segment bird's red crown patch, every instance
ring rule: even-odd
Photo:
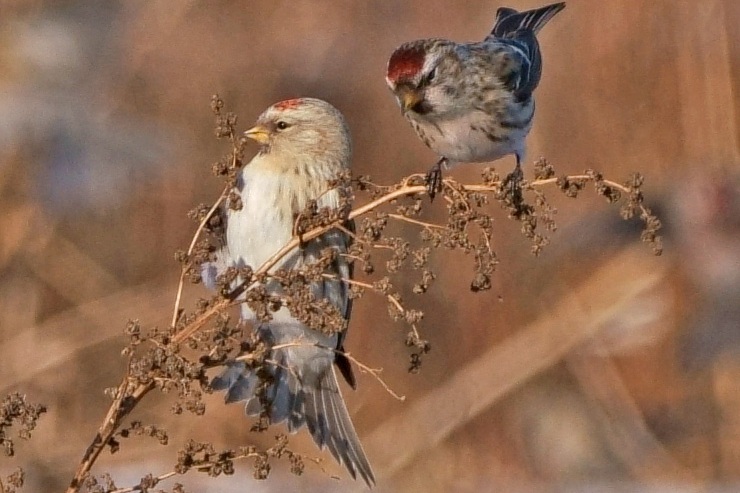
[[[273,106],[277,109],[284,110],[296,108],[302,104],[302,99],[298,98],[293,98],[295,99],[290,99],[279,102]]]
[[[413,78],[416,74],[420,72],[424,64],[425,54],[424,50],[420,47],[406,47],[402,46],[393,53],[388,63],[387,78],[392,81],[396,82],[405,79]]]

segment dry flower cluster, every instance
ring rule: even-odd
[[[271,459],[287,459],[294,474],[302,474],[307,460],[320,465],[320,461],[290,451],[286,435],[278,435],[274,446],[261,451],[249,445],[238,450],[217,450],[211,443],[188,442],[179,452],[173,471],[144,477],[138,485],[119,488],[108,474],[96,478],[90,471],[105,448],[117,453],[126,437],[149,436],[164,445],[168,443],[167,431],[158,426],[137,421],[126,424],[125,419],[152,389],[178,395],[172,412],[203,415],[206,411],[203,395],[211,392],[207,370],[237,357],[257,372],[271,364],[269,347],[229,310],[244,301],[265,321],[279,308],[286,305],[294,316],[314,329],[330,332],[345,330],[345,320],[332,304],[313,298],[309,285],[322,277],[337,253],[329,248],[316,264],[292,271],[271,269],[290,251],[336,227],[355,239],[346,256],[353,262],[355,276],[350,282],[352,297],[358,299],[370,292],[385,298],[390,319],[406,325],[403,336],[409,349],[408,371],[417,372],[431,347],[421,328],[424,314],[400,295],[398,278],[414,273],[413,295],[423,295],[436,278],[430,259],[455,249],[471,256],[470,288],[473,293],[491,289],[491,278],[499,262],[495,249],[494,215],[497,203],[531,242],[531,252],[537,256],[549,242],[548,233],[556,231],[555,212],[544,193],[549,187],[575,199],[589,184],[610,203],[620,203],[622,218],[639,217],[645,225],[641,239],[651,245],[656,255],[661,253],[660,222],[644,204],[642,176],[636,174],[621,185],[590,169],[577,176],[557,176],[551,164],[543,159],[535,163],[533,181],[510,175],[502,177],[492,169],[484,169],[480,183],[462,184],[447,176],[435,202],[428,201],[424,174],[410,175],[391,185],[379,185],[368,176],[344,177],[335,185],[346,192],[338,210],[319,209],[314,204],[296,218],[294,238],[263,265],[227,270],[218,280],[219,291],[211,297],[200,299],[192,311],[181,308],[181,297],[186,281],[199,283],[202,263],[212,260],[213,252],[223,239],[222,205],[227,198],[231,207],[239,208],[238,196],[232,192],[244,161],[245,143],[236,130],[237,116],[224,111],[224,102],[215,95],[211,105],[217,121],[216,136],[230,141],[230,152],[212,166],[214,174],[224,180],[224,190],[212,206],[198,205],[189,215],[199,223],[188,249],[175,254],[183,268],[170,327],[145,329],[134,319],[124,328],[129,342],[122,352],[128,359],[127,371],[118,386],[107,391],[113,401],[78,467],[67,491],[76,492],[83,488],[96,493],[153,491],[162,481],[195,470],[212,476],[235,473],[235,460],[252,460],[254,478],[268,477]],[[12,443],[5,435],[4,428],[20,420],[27,435],[44,408],[27,405],[20,396],[10,396],[3,405],[4,426],[0,427],[0,439],[12,453]],[[390,394],[399,399],[377,370],[347,355],[358,368],[373,375]],[[444,221],[427,220],[427,209],[446,207]],[[279,297],[264,287],[269,283],[279,283],[284,289]],[[263,415],[252,428],[258,431],[267,430],[267,415]],[[183,485],[175,484],[170,491],[185,492]]]
[[[39,418],[47,411],[44,405],[32,404],[27,401],[25,396],[18,393],[12,393],[4,397],[0,405],[0,443],[6,456],[10,457],[15,455],[15,446],[13,440],[9,434],[11,428],[16,427],[18,437],[24,440],[31,439],[31,432],[36,428]],[[0,493],[14,493],[24,485],[24,471],[20,467],[5,478],[0,478]]]

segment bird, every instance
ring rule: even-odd
[[[535,109],[533,94],[540,81],[543,63],[536,34],[552,17],[565,8],[565,3],[561,2],[531,10],[519,12],[512,8],[502,7],[497,10],[494,27],[481,42],[461,43],[439,38],[420,39],[402,44],[392,54],[387,64],[386,83],[395,96],[403,114],[424,144],[441,157],[427,175],[428,192],[432,198],[441,188],[441,170],[460,163],[493,161],[514,153],[516,157],[515,175],[521,180],[521,163],[525,156],[525,140],[532,126]]]
[[[226,403],[246,401],[245,410],[248,415],[267,415],[270,424],[286,423],[289,432],[294,433],[305,425],[320,449],[328,448],[336,460],[345,467],[353,478],[361,477],[370,488],[375,484],[374,474],[354,427],[339,387],[336,368],[351,387],[356,389],[356,381],[343,347],[352,306],[348,291],[353,267],[344,255],[350,246],[353,224],[347,222],[344,228],[335,228],[314,239],[306,241],[269,271],[294,270],[316,263],[329,248],[335,253],[321,280],[310,284],[310,291],[316,301],[327,301],[340,312],[344,324],[341,331],[329,333],[311,328],[292,314],[286,306],[280,307],[268,322],[261,321],[244,302],[241,307],[241,318],[252,322],[257,336],[270,348],[266,361],[267,380],[238,359],[227,362],[226,367],[211,383],[213,390],[224,391]],[[351,166],[351,138],[345,119],[335,107],[320,99],[304,97],[285,100],[272,105],[259,116],[255,125],[243,134],[259,144],[259,151],[240,171],[234,192],[240,196],[241,208],[224,207],[225,225],[225,240],[212,261],[202,266],[203,282],[213,289],[218,277],[229,267],[257,269],[292,239],[296,217],[312,205],[337,209],[340,205],[339,177]],[[265,286],[268,293],[278,295],[285,292],[276,281],[268,281]],[[262,384],[263,394],[257,391]]]

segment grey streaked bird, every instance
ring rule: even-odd
[[[516,173],[521,174],[520,166],[525,154],[525,140],[532,126],[535,110],[533,94],[540,81],[542,65],[537,33],[548,21],[565,7],[565,3],[557,3],[523,12],[503,7],[497,10],[494,28],[481,42],[461,43],[439,38],[423,39],[405,43],[396,49],[389,59],[385,81],[397,99],[403,113],[421,140],[441,158],[427,176],[431,195],[441,186],[441,166],[448,167],[461,162],[489,162],[514,153],[517,161]]]

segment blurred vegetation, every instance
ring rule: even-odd
[[[559,486],[587,491],[617,483],[626,491],[649,491],[656,483],[686,490],[729,487],[740,479],[740,367],[736,358],[740,336],[740,39],[740,1],[601,1],[569,0],[567,9],[540,34],[545,65],[528,156],[546,156],[561,174],[594,168],[619,181],[640,170],[667,230],[665,253],[657,259],[638,241],[640,225],[620,222],[616,209],[590,193],[575,201],[553,194],[559,228],[538,258],[499,206],[494,247],[500,260],[491,291],[470,295],[468,276],[459,276],[463,256],[447,256],[429,293],[415,301],[425,313],[423,329],[433,348],[419,374],[410,376],[400,327],[376,313],[385,311],[383,301],[367,297],[355,306],[347,347],[356,358],[384,370],[384,379],[408,400],[396,402],[371,378],[361,376],[358,392],[344,392],[358,431],[380,479],[378,491],[548,491]],[[247,126],[269,103],[306,94],[330,101],[346,115],[355,138],[353,171],[385,184],[427,169],[436,159],[402,119],[383,79],[387,56],[404,40],[433,36],[472,41],[488,33],[497,4],[482,0],[409,2],[105,2],[0,0],[0,380],[3,396],[16,391],[47,408],[31,440],[15,442],[16,458],[2,458],[0,478],[24,466],[27,491],[59,491],[65,486],[109,403],[102,390],[118,383],[125,362],[120,356],[127,319],[138,318],[146,325],[168,326],[179,270],[172,253],[186,246],[196,225],[186,215],[195,204],[212,202],[222,187],[209,170],[224,149],[213,136],[210,96],[219,92]],[[171,470],[177,448],[188,439],[207,439],[228,446],[273,443],[273,436],[250,433],[241,406],[222,406],[220,396],[211,396],[206,418],[171,416],[168,399],[157,396],[134,417],[166,426],[172,447],[164,448],[148,438],[132,438],[120,455],[104,456],[95,473],[111,472],[119,485],[136,484],[143,475]],[[332,461],[321,466],[343,478],[337,482],[309,463],[302,478],[289,475],[286,463],[256,489],[340,491],[355,487]],[[239,470],[235,476],[203,481],[197,491],[240,491],[255,480]],[[480,181],[480,167],[462,165],[451,173],[462,182]],[[310,456],[314,446],[303,432],[290,443]],[[500,174],[511,170],[513,158],[494,163]],[[540,4],[529,0],[506,4],[523,10]]]

